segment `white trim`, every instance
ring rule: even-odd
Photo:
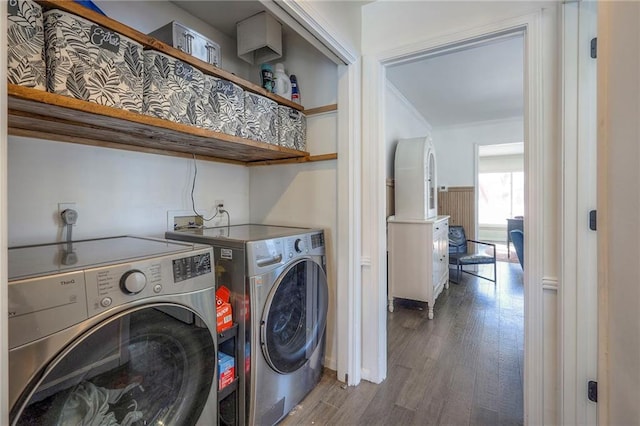
[[[7,217],[8,208],[7,193],[7,182],[8,178],[7,169],[7,84],[7,31],[3,29],[0,33],[0,152],[0,377],[8,378],[8,291],[7,254],[8,240]],[[8,379],[0,380],[0,424],[8,424]],[[0,18],[6,24],[1,27],[6,29],[7,1],[0,1]]]
[[[525,175],[530,183],[526,185],[525,193],[526,197],[524,231],[527,236],[524,243],[526,268],[524,274],[525,301],[524,398],[525,424],[535,425],[544,423],[544,384],[543,380],[544,362],[544,331],[543,290],[538,286],[528,284],[542,282],[543,266],[543,243],[544,239],[543,226],[544,208],[543,185],[545,173],[543,167],[543,149],[545,134],[545,126],[543,112],[543,104],[544,98],[542,80],[543,66],[541,12],[527,18],[527,31],[525,35]]]
[[[557,292],[559,291],[559,286],[558,279],[554,277],[543,277],[542,282],[542,288],[545,290],[549,290]]]
[[[363,56],[363,129],[362,140],[369,142],[363,144],[362,154],[363,198],[362,224],[363,236],[362,242],[363,288],[367,285],[367,291],[362,291],[363,318],[362,322],[363,338],[362,378],[378,384],[386,378],[387,343],[386,334],[387,283],[386,252],[386,147],[384,123],[385,87],[385,69],[378,58],[370,56]]]
[[[530,182],[542,183],[544,178],[543,161],[543,144],[550,133],[546,133],[543,112],[543,90],[542,80],[543,64],[541,10],[532,14],[502,21],[489,25],[401,47],[378,55],[365,57],[363,73],[363,104],[367,106],[363,118],[363,152],[364,168],[368,159],[368,168],[363,174],[363,232],[371,231],[368,248],[372,257],[371,282],[377,287],[375,291],[363,292],[363,305],[377,311],[377,318],[382,320],[370,322],[363,318],[363,338],[373,335],[378,336],[373,342],[363,341],[363,351],[377,350],[377,360],[363,362],[362,371],[370,370],[369,376],[373,378],[386,377],[386,349],[380,343],[386,340],[386,286],[386,243],[379,229],[385,229],[382,215],[385,210],[385,199],[380,193],[384,191],[384,144],[383,99],[379,96],[385,77],[385,69],[387,65],[400,63],[432,51],[502,35],[509,32],[525,31],[525,142],[526,172]],[[544,424],[543,389],[543,322],[543,287],[530,284],[542,282],[543,221],[544,201],[542,184],[529,184],[527,194],[525,233],[530,236],[525,242],[525,263],[527,267],[524,272],[525,288],[525,387],[524,391],[525,424]]]
[[[321,18],[320,14],[311,6],[311,2],[304,2],[297,0],[280,0],[276,2],[272,0],[259,0],[263,5],[280,20],[290,26],[301,36],[337,64],[342,65],[354,64],[359,56],[356,49],[334,36],[336,33],[328,22]]]
[[[479,240],[480,225],[479,220],[479,180],[479,158],[480,144],[474,142],[474,161],[473,165],[474,187],[474,202],[476,207],[474,210],[474,225],[475,235],[472,236],[473,239]]]
[[[559,360],[560,382],[559,421],[563,424],[597,424],[596,406],[587,399],[585,390],[587,381],[597,377],[597,274],[596,235],[587,228],[587,211],[595,208],[596,166],[595,152],[596,148],[595,62],[589,57],[587,48],[591,38],[596,35],[595,2],[585,1],[576,3],[563,4],[562,11],[562,140],[562,210],[561,267],[563,290],[560,294],[559,339]]]
[[[357,385],[361,379],[360,371],[361,345],[361,269],[357,262],[360,257],[361,230],[360,225],[361,188],[360,179],[360,121],[361,113],[359,100],[361,100],[359,78],[361,72],[359,60],[350,66],[338,66],[339,79],[338,96],[338,104],[345,107],[338,108],[338,174],[337,227],[338,239],[337,268],[338,272],[336,309],[337,357],[337,372],[339,380],[346,381],[348,385]]]
[[[387,80],[386,83],[388,90],[403,103],[403,105],[408,111],[412,118],[416,120],[426,127],[428,132],[428,136],[431,136],[432,130],[432,126],[407,98],[403,95],[393,83],[389,80]]]

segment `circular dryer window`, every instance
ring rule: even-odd
[[[285,270],[272,289],[266,302],[263,315],[261,335],[264,355],[271,367],[278,372],[284,374],[293,372],[303,366],[312,355],[324,336],[328,305],[328,290],[326,276],[322,268],[314,261],[306,259],[295,263]]]
[[[11,414],[16,425],[119,424],[133,425],[152,424],[196,424],[215,384],[215,343],[209,330],[200,326],[197,315],[188,309],[174,305],[160,304],[128,311],[99,324],[80,337],[59,355],[25,393],[19,412]]]

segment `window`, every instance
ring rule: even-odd
[[[522,216],[524,213],[524,172],[491,172],[489,173],[479,173],[478,179],[479,185],[479,205],[478,216],[479,224],[484,225],[506,225],[506,219],[516,216]]]

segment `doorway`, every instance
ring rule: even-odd
[[[386,103],[385,121],[390,121],[394,134],[404,138],[420,136],[411,132],[427,131],[434,141],[437,160],[437,183],[439,188],[438,213],[449,216],[449,225],[464,225],[468,239],[486,240],[479,235],[493,231],[492,240],[506,247],[507,217],[524,214],[524,144],[504,144],[524,140],[524,60],[524,34],[519,31],[456,47],[406,63],[387,65],[386,77],[417,113],[425,118],[426,129],[419,129],[397,111],[402,107],[394,98]],[[523,387],[519,368],[522,364],[524,324],[522,270],[517,264],[500,264],[497,284],[463,275],[442,292],[433,307],[421,302],[396,299],[395,308],[388,316],[388,381],[395,382],[399,374],[408,374],[407,385],[402,386],[399,395],[403,395],[407,386],[412,386],[412,398],[399,398],[395,403],[407,409],[406,416],[424,414],[419,407],[432,405],[429,415],[437,423],[475,424],[482,418],[523,423]],[[477,273],[494,278],[493,265],[482,265]],[[393,151],[387,148],[387,164],[394,162]],[[465,226],[465,217],[484,226]],[[417,76],[426,77],[418,84],[409,84]],[[389,241],[395,241],[393,230],[389,223]],[[429,283],[428,277],[413,277],[419,282]],[[431,394],[446,396],[435,401]],[[415,377],[430,377],[428,383]],[[433,308],[436,317],[428,322]],[[484,244],[477,249],[491,249]],[[398,179],[397,171],[390,177]]]
[[[371,113],[364,116],[365,139],[380,141],[379,146],[366,147],[362,155],[372,164],[373,174],[365,170],[365,191],[371,194],[370,204],[376,208],[366,212],[362,229],[373,226],[377,231],[369,235],[364,243],[370,245],[370,265],[363,264],[363,282],[379,283],[374,291],[363,293],[363,351],[362,370],[364,379],[378,383],[387,377],[386,280],[385,252],[384,183],[384,156],[382,156],[384,139],[384,99],[379,99],[377,94],[382,93],[388,67],[428,56],[484,43],[490,40],[519,33],[523,35],[525,64],[524,90],[525,94],[524,111],[525,171],[532,182],[543,182],[542,164],[543,142],[549,139],[548,130],[543,125],[542,114],[543,92],[541,70],[543,54],[540,48],[543,37],[540,22],[542,17],[539,12],[481,28],[476,32],[468,31],[463,34],[455,34],[406,49],[388,52],[375,57],[364,57],[364,95],[363,102]],[[543,423],[543,377],[535,372],[543,371],[544,354],[542,341],[543,293],[541,286],[527,286],[526,282],[542,282],[542,244],[531,244],[530,240],[543,241],[542,220],[545,202],[542,185],[529,186],[526,196],[526,216],[525,233],[534,236],[525,243],[526,262],[529,266],[524,273],[525,327],[524,382],[526,390],[524,400],[527,422]]]

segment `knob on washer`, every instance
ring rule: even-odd
[[[296,251],[296,252],[301,253],[303,250],[303,241],[300,239],[296,239],[294,243],[294,247]]]
[[[146,285],[147,281],[146,277],[144,273],[138,270],[130,270],[123,275],[120,280],[120,286],[123,292],[130,294],[136,294],[142,291]]]

